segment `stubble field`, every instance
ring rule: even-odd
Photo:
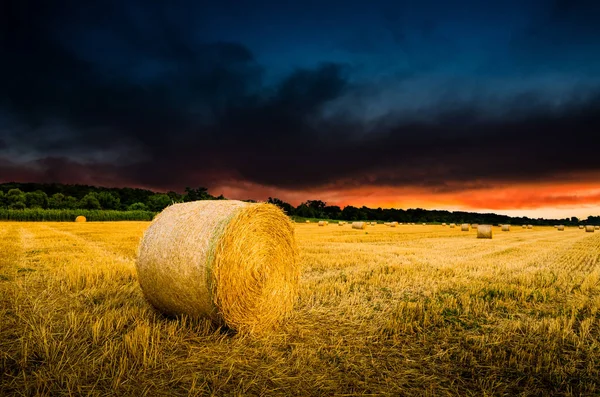
[[[563,232],[540,227],[502,232],[495,226],[493,240],[476,240],[474,231],[465,232],[440,226],[375,226],[353,231],[350,226],[299,224],[295,225],[302,269],[300,291],[293,315],[275,332],[263,335],[237,335],[216,329],[203,320],[165,318],[153,310],[144,299],[136,279],[135,262],[137,244],[149,222],[63,223],[0,222],[0,395],[296,395],[303,396],[338,395],[600,395],[600,235],[569,227]]]

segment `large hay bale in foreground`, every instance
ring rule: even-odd
[[[299,279],[299,270],[293,226],[286,215],[277,207],[271,204],[246,202],[230,200],[203,200],[169,206],[155,218],[144,234],[139,247],[136,265],[139,283],[148,302],[165,314],[209,318],[215,323],[239,330],[257,331],[271,328],[291,311],[296,298]]]
[[[500,230],[505,231],[510,231],[510,225],[502,225],[502,229]]]
[[[461,231],[469,231],[470,229],[470,225],[465,223],[461,225]]]
[[[319,221],[318,224],[318,226],[326,226],[328,223],[325,221]]]
[[[87,220],[85,216],[80,215],[75,218],[75,222],[87,222]]]
[[[477,229],[477,238],[480,239],[492,239],[492,226],[490,225],[479,225]]]
[[[558,225],[557,228],[558,231],[564,231],[565,228],[564,225]]]
[[[592,225],[586,225],[585,227],[585,231],[588,232],[589,232],[593,233],[594,231],[594,226]]]
[[[352,228],[355,229],[366,229],[366,222],[353,222],[352,224]]]

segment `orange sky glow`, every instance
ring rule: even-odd
[[[341,188],[334,186],[302,191],[268,187],[245,182],[238,182],[210,188],[212,194],[222,194],[229,198],[240,199],[251,198],[264,201],[267,197],[276,197],[296,205],[309,199],[321,199],[329,205],[337,205],[343,208],[346,205],[403,209],[416,208],[477,212],[491,212],[513,216],[526,216],[534,218],[564,218],[574,216],[584,219],[590,216],[600,216],[600,183],[586,182],[580,182],[511,184],[503,186],[436,192],[422,188],[366,186],[351,188]]]

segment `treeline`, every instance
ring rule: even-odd
[[[77,216],[85,216],[88,221],[151,221],[156,213],[151,211],[128,211],[106,210],[65,209],[33,209],[23,209],[19,210],[13,209],[0,209],[0,219],[12,221],[38,221],[69,222],[74,221]]]
[[[591,216],[586,220],[581,220],[575,217],[560,219],[546,219],[540,218],[536,219],[525,217],[513,217],[491,213],[477,213],[457,211],[414,209],[389,209],[347,206],[343,208],[336,206],[329,206],[321,200],[309,200],[296,207],[277,198],[269,197],[268,202],[277,205],[292,217],[341,220],[350,221],[379,221],[390,222],[395,221],[405,223],[444,223],[511,224],[554,225],[558,224],[569,225],[577,225],[583,222],[587,224],[600,225],[600,216]]]
[[[75,214],[82,214],[90,220],[141,220],[152,219],[153,215],[174,203],[202,200],[220,200],[226,197],[210,195],[205,187],[194,188],[186,187],[183,194],[172,191],[165,193],[154,192],[150,190],[134,188],[108,188],[84,185],[23,183],[2,183],[0,187],[0,219],[26,220],[28,216],[32,220],[71,220]],[[577,225],[582,223],[600,225],[600,216],[591,216],[586,220],[581,220],[575,217],[560,219],[536,219],[525,217],[513,217],[491,213],[477,213],[458,211],[415,209],[389,209],[347,206],[343,208],[329,205],[321,200],[307,200],[296,207],[277,198],[269,197],[268,201],[280,207],[291,217],[354,221],[363,220],[392,222],[439,223],[519,224],[550,225],[560,224],[569,225]],[[89,218],[82,210],[91,211]],[[59,215],[59,211],[64,211],[64,219]],[[56,212],[46,210],[60,210]]]
[[[159,193],[144,189],[128,188],[107,188],[83,185],[44,184],[28,183],[5,183],[0,185],[0,209],[14,210],[37,209],[72,210],[74,209],[91,210],[140,211],[160,212],[169,205],[174,203],[207,199],[224,199],[223,196],[216,197],[209,194],[206,188],[186,188],[184,195],[176,192]]]

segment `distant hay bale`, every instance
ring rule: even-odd
[[[600,226],[595,226],[595,230],[600,230]]]
[[[390,222],[389,225],[391,227],[396,227],[398,226],[398,222],[394,221],[395,222]]]
[[[583,225],[579,225],[579,229],[584,229],[584,226]]]
[[[306,220],[305,223],[310,223],[310,220]]]
[[[84,216],[80,215],[75,218],[75,222],[87,222],[87,218]]]
[[[319,221],[318,224],[318,226],[326,226],[328,223],[324,221]]]
[[[148,302],[160,311],[168,315],[184,315],[209,318],[218,325],[226,325],[230,328],[252,332],[269,329],[278,323],[292,310],[297,294],[299,279],[298,252],[294,235],[294,229],[286,215],[275,205],[263,203],[250,203],[233,200],[203,200],[171,205],[156,217],[146,231],[140,243],[136,265],[139,283]]]
[[[455,228],[456,224],[455,226],[455,223],[450,223],[449,227],[451,228]]]
[[[477,238],[480,239],[492,239],[492,226],[490,225],[478,225],[477,232]]]
[[[442,227],[443,225],[445,228],[446,224],[447,223],[442,223]]]
[[[525,229],[527,228],[527,225],[522,225],[522,228]]]
[[[510,231],[510,225],[502,225],[502,229],[500,230],[505,231],[507,232]]]
[[[532,229],[533,227],[533,225],[529,224],[528,226],[527,224],[527,229]]]
[[[342,226],[346,224],[346,222],[345,221],[341,221],[337,223],[339,224],[337,225]]]
[[[564,225],[558,225],[557,228],[558,231],[564,231],[565,228]]]
[[[469,231],[470,229],[470,225],[465,223],[461,225],[461,231]]]
[[[588,232],[589,232],[593,233],[594,231],[594,226],[592,225],[586,225],[585,227],[585,231]]]
[[[471,227],[473,229],[477,229],[478,225],[479,224],[472,224]]]
[[[352,228],[355,229],[366,229],[366,222],[353,222],[352,224]]]
[[[428,225],[426,223],[422,223],[423,227],[424,226]]]
[[[377,224],[377,222],[371,222],[371,226],[376,226]]]
[[[325,225],[328,225],[330,223],[327,221],[325,221]]]

